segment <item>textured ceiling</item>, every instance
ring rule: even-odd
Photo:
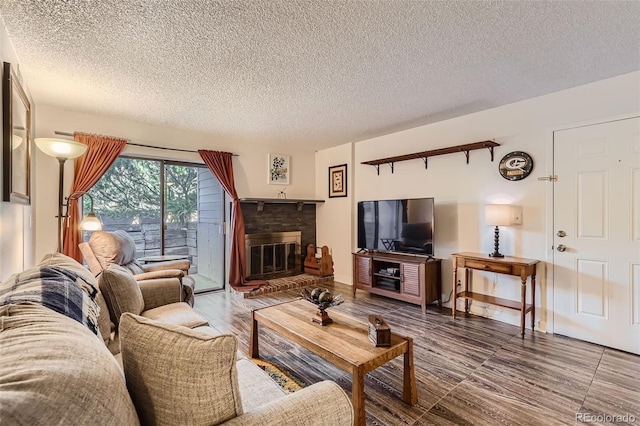
[[[364,139],[517,101],[640,69],[640,2],[634,1],[355,1],[269,1],[83,0],[0,0],[0,12],[21,63],[21,70],[36,103],[72,110],[108,115],[153,124],[209,132],[217,136],[276,144],[304,144],[313,150]]]

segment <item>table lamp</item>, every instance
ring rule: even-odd
[[[511,221],[510,206],[505,204],[501,205],[494,204],[485,206],[485,221],[486,225],[495,226],[494,248],[494,252],[488,255],[492,257],[504,257],[504,255],[499,252],[499,226],[506,226],[510,225]]]

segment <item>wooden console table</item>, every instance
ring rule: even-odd
[[[531,311],[531,328],[533,332],[535,325],[535,281],[537,260],[505,256],[501,258],[493,257],[479,253],[462,252],[453,254],[453,287],[457,295],[453,299],[453,316],[455,320],[458,297],[465,299],[465,312],[469,313],[469,300],[473,300],[521,311],[521,334],[524,339],[525,327],[525,315]],[[515,301],[496,297],[470,291],[469,285],[471,269],[479,270],[515,276],[519,276],[521,280],[521,301]],[[465,268],[464,291],[457,293],[457,271],[458,267]],[[528,276],[531,276],[531,304],[526,304],[526,285]]]

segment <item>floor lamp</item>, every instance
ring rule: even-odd
[[[67,216],[63,214],[63,207],[66,205],[68,214],[69,201],[79,198],[82,194],[77,196],[77,198],[71,198],[75,193],[71,194],[67,199],[67,203],[65,204],[63,199],[64,183],[64,165],[67,160],[77,158],[86,152],[87,146],[78,142],[53,138],[36,138],[35,142],[38,148],[46,154],[57,159],[59,163],[59,180],[58,203],[58,228],[57,251],[62,253],[62,228],[63,218]]]

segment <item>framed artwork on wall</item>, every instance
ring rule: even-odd
[[[343,197],[347,197],[347,164],[343,164],[341,165],[333,166],[329,167],[329,198]]]
[[[30,104],[25,92],[10,63],[4,62],[3,67],[3,83],[2,87],[3,97],[2,110],[3,120],[3,170],[2,175],[3,201],[7,201],[25,204],[30,204],[30,141],[31,113]]]
[[[268,156],[268,184],[289,185],[290,181],[290,158],[288,155],[274,154],[269,153]]]

